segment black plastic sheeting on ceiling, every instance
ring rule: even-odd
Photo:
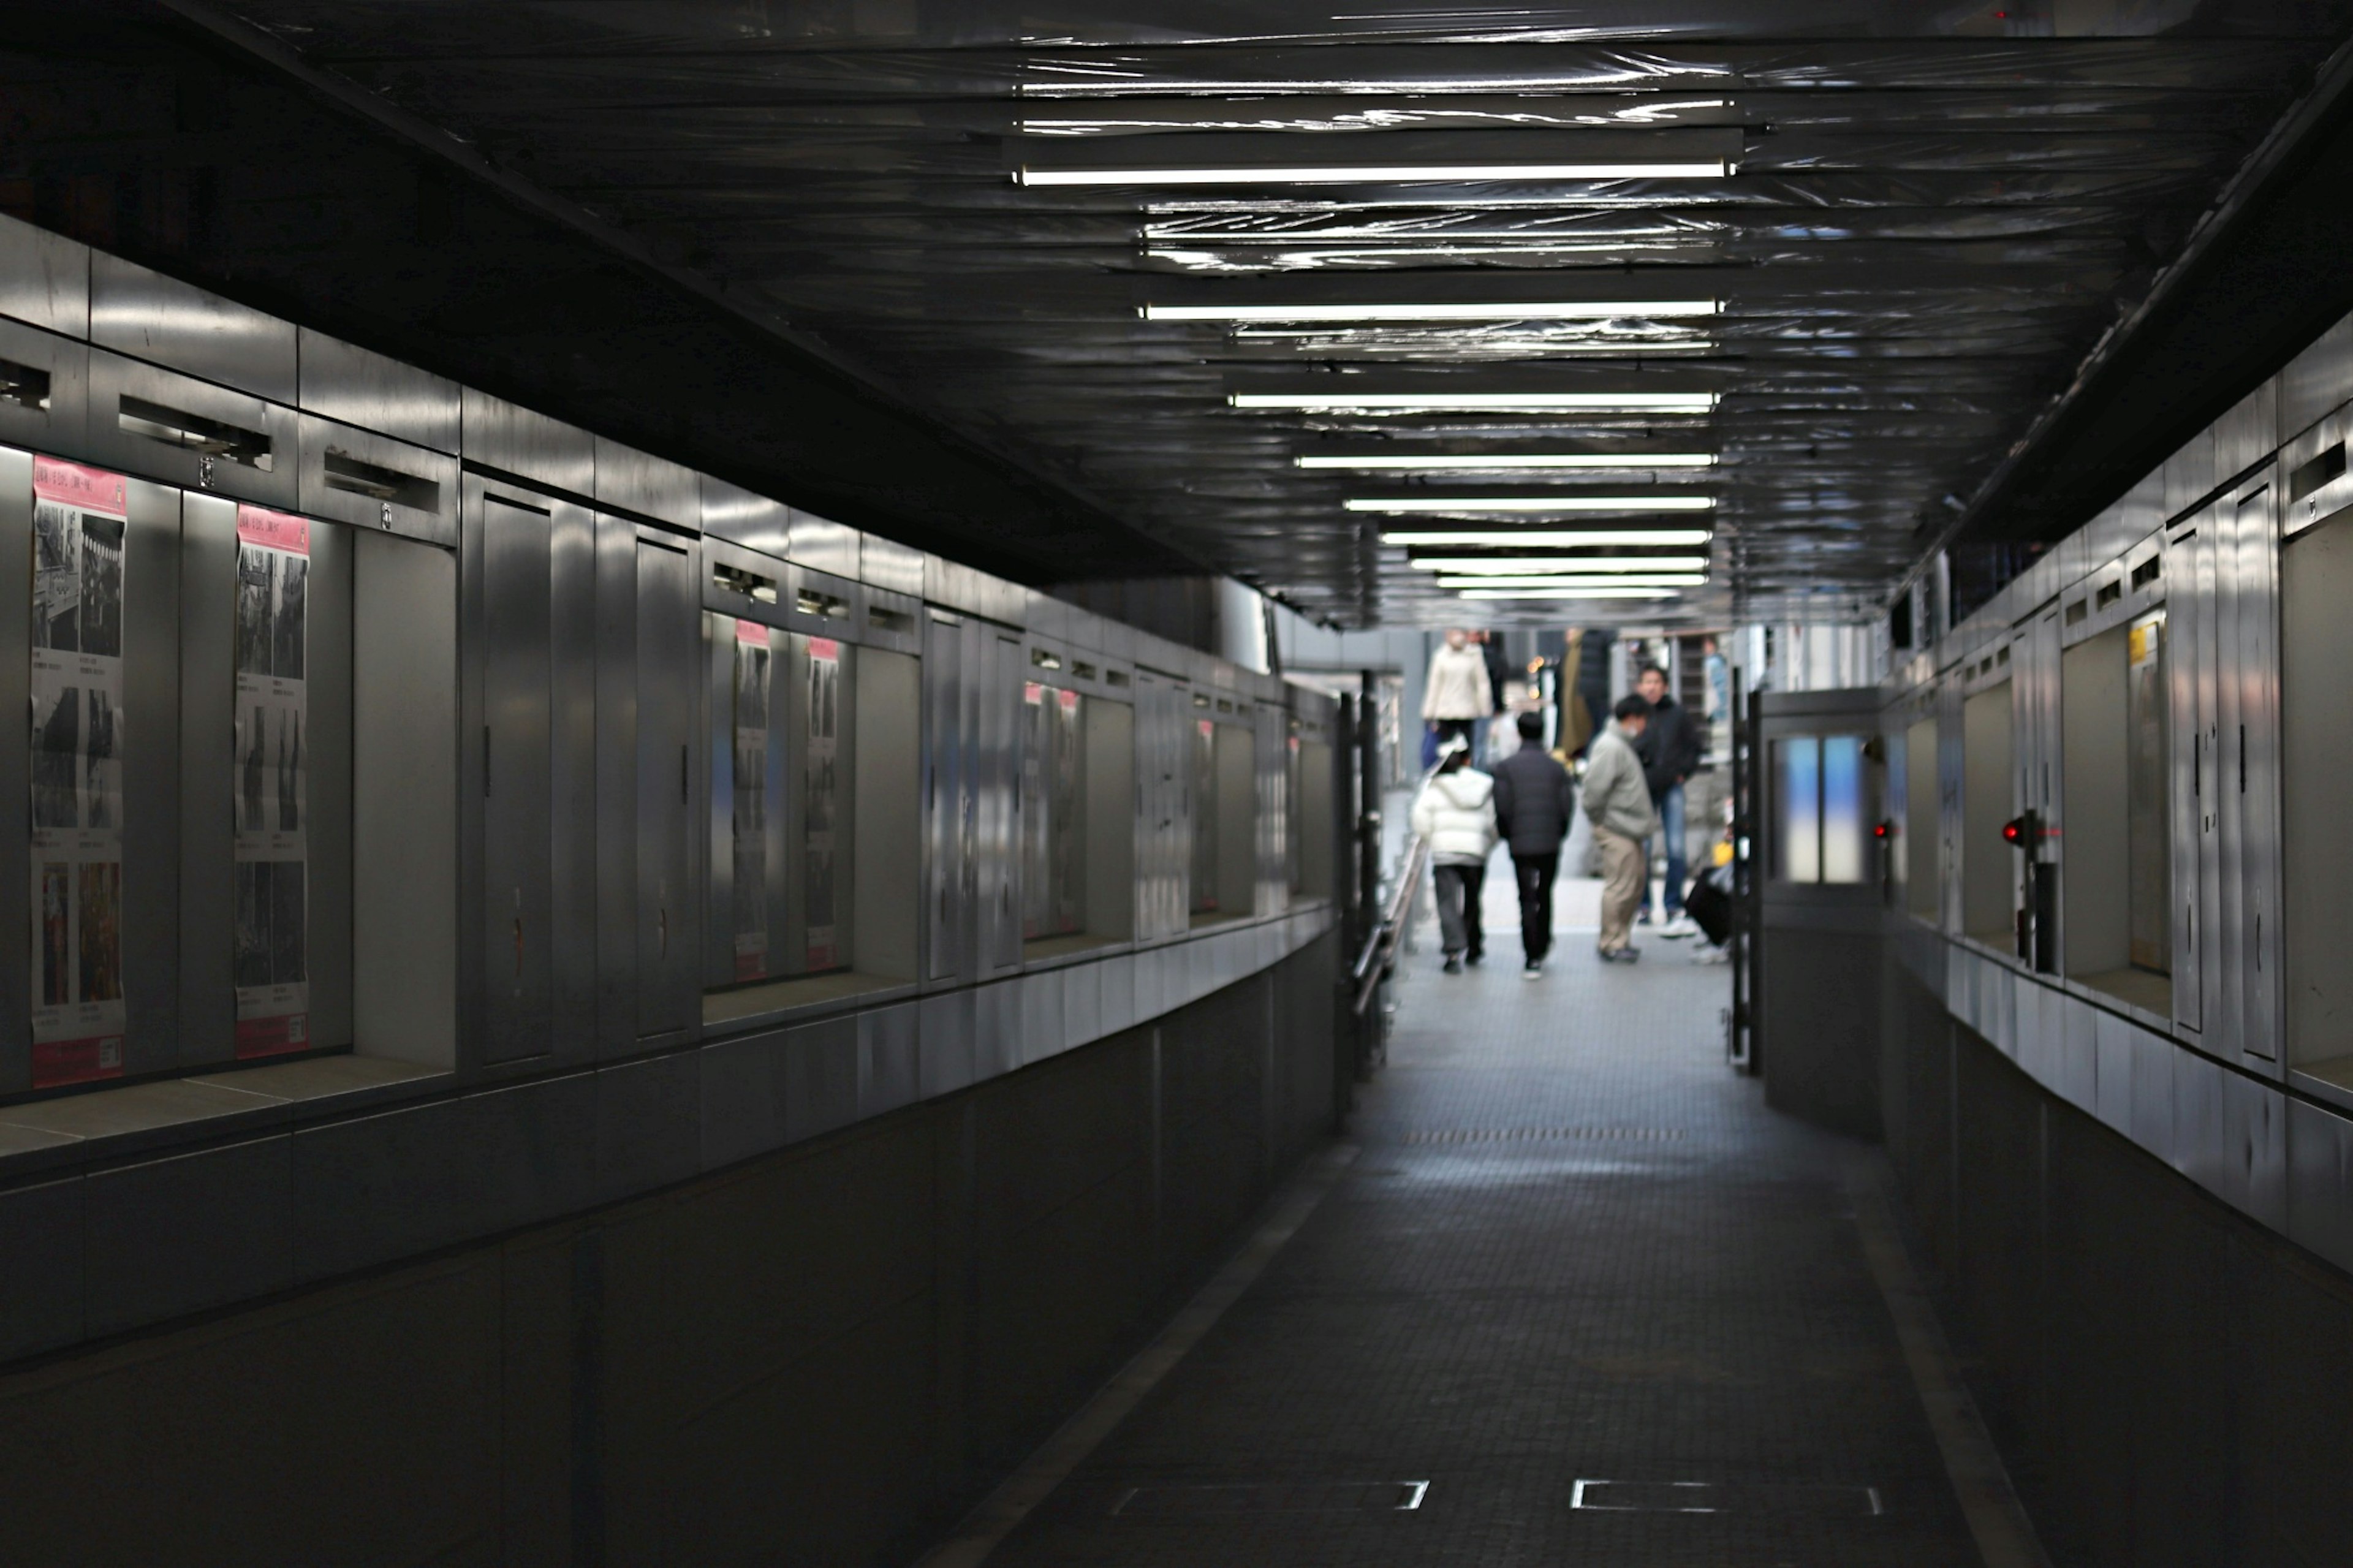
[[[365,4],[358,0],[240,0],[235,11],[303,56],[410,110],[916,396],[942,419],[1076,485],[1134,526],[1345,624],[1426,619],[1449,611],[1349,497],[1493,494],[1494,478],[1302,471],[1293,459],[1320,451],[1622,450],[1635,487],[1643,452],[1708,450],[1722,461],[1689,480],[1717,499],[1710,585],[1626,614],[1721,621],[1737,596],[1873,595],[1897,578],[2162,266],[2353,24],[2347,0],[2040,0],[1989,5],[1717,0],[1460,9],[1366,4],[1346,16],[1285,1],[1069,6],[906,0]],[[1737,171],[1722,179],[1515,177],[1350,184],[1024,186],[1008,172],[1029,162],[1378,161],[1388,148],[1568,148],[1592,136],[1735,140]],[[1516,387],[1629,389],[1671,374],[1721,395],[1706,415],[1261,413],[1228,403],[1253,387],[1483,385],[1501,373]],[[1711,315],[1375,322],[1144,321],[1144,304],[1305,301],[1345,282],[1350,299],[1568,300],[1719,299]],[[1512,475],[1520,485],[1596,480],[1589,473]]]

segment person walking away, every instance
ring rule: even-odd
[[[1470,645],[1467,632],[1459,626],[1445,629],[1443,646],[1433,654],[1426,673],[1422,716],[1442,748],[1447,740],[1460,738],[1467,746],[1474,740],[1474,725],[1493,710],[1488,675],[1482,652]]]
[[[1497,824],[1514,863],[1521,914],[1525,980],[1538,979],[1550,945],[1553,911],[1552,898],[1562,847],[1575,810],[1575,787],[1567,769],[1543,749],[1544,714],[1526,710],[1514,721],[1520,745],[1494,766],[1493,791]]]
[[[1429,843],[1433,864],[1445,973],[1460,973],[1465,963],[1478,964],[1483,953],[1481,906],[1486,864],[1496,841],[1493,778],[1471,767],[1469,740],[1456,735],[1444,742],[1438,768],[1417,798],[1410,814],[1410,828]]]
[[[1493,763],[1501,748],[1498,743],[1504,737],[1495,726],[1505,710],[1505,682],[1513,671],[1504,655],[1501,632],[1487,629],[1475,634],[1474,644],[1486,668],[1489,691],[1490,718],[1477,727],[1481,732],[1474,739],[1474,761]]]
[[[1582,792],[1584,810],[1590,824],[1604,873],[1599,944],[1599,956],[1607,963],[1637,962],[1640,952],[1629,943],[1632,920],[1649,877],[1643,842],[1659,828],[1636,744],[1647,728],[1649,706],[1640,695],[1622,697],[1612,709],[1612,722],[1592,742]]]
[[[1651,709],[1641,745],[1637,748],[1644,762],[1646,784],[1662,826],[1665,860],[1663,902],[1665,921],[1659,934],[1672,940],[1694,935],[1698,928],[1684,914],[1683,906],[1688,870],[1685,839],[1685,784],[1696,770],[1703,748],[1698,730],[1689,710],[1672,700],[1664,669],[1652,663],[1641,670],[1636,689]],[[1645,876],[1641,919],[1648,924],[1653,900]]]

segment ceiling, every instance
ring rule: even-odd
[[[1338,625],[1418,624],[1467,614],[1385,531],[1705,531],[1703,542],[1553,548],[1609,582],[1662,573],[1657,597],[1483,600],[1479,617],[1720,622],[1743,607],[1872,600],[1917,561],[2168,262],[2353,24],[2348,0],[2031,0],[1994,5],[1723,0],[1492,7],[1102,2],[1083,7],[978,0],[240,0],[172,11],[254,26],[311,69],[455,138],[503,180],[569,205],[712,300],[780,331],[1164,549],[1166,559],[1210,563]],[[1467,457],[1482,466],[1453,473],[1396,465]],[[1500,407],[1430,410],[1464,394]]]

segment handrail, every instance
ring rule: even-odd
[[[1410,835],[1406,847],[1404,868],[1390,896],[1388,905],[1368,937],[1352,969],[1352,978],[1358,987],[1351,1012],[1362,1016],[1395,956],[1429,851],[1428,841],[1419,833]],[[1437,771],[1434,767],[1424,773],[1419,785],[1425,788]]]

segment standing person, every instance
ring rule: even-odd
[[[1444,631],[1444,645],[1433,654],[1426,672],[1422,716],[1442,747],[1447,740],[1459,737],[1467,746],[1472,742],[1475,723],[1493,710],[1484,658],[1477,648],[1472,647],[1465,629],[1451,626]]]
[[[1524,953],[1523,979],[1538,979],[1551,941],[1553,889],[1562,847],[1575,808],[1575,787],[1567,768],[1542,748],[1544,715],[1526,710],[1516,717],[1519,748],[1497,764],[1493,773],[1496,818],[1514,864],[1520,904]]]
[[[1444,741],[1438,767],[1411,808],[1410,826],[1430,845],[1446,974],[1460,973],[1465,963],[1478,964],[1483,951],[1481,906],[1486,863],[1497,838],[1493,805],[1494,784],[1490,775],[1470,767],[1469,741],[1460,736]]]
[[[1476,634],[1476,644],[1487,672],[1490,719],[1479,726],[1481,732],[1474,743],[1474,760],[1493,761],[1500,737],[1494,728],[1496,718],[1505,711],[1504,684],[1512,673],[1504,650],[1501,632],[1486,630]]]
[[[1630,963],[1639,960],[1639,951],[1629,944],[1631,922],[1649,877],[1643,842],[1659,828],[1636,745],[1647,728],[1650,706],[1638,694],[1621,698],[1612,710],[1613,721],[1591,743],[1582,795],[1605,877],[1601,900],[1599,955],[1605,962]]]
[[[1638,751],[1644,763],[1645,780],[1665,840],[1664,914],[1660,935],[1675,940],[1694,934],[1698,928],[1684,916],[1683,905],[1688,870],[1685,840],[1684,784],[1696,770],[1702,752],[1701,738],[1690,712],[1669,695],[1665,671],[1654,663],[1641,669],[1636,688],[1650,708],[1648,725]],[[1645,876],[1641,919],[1643,924],[1651,921],[1651,894]]]

